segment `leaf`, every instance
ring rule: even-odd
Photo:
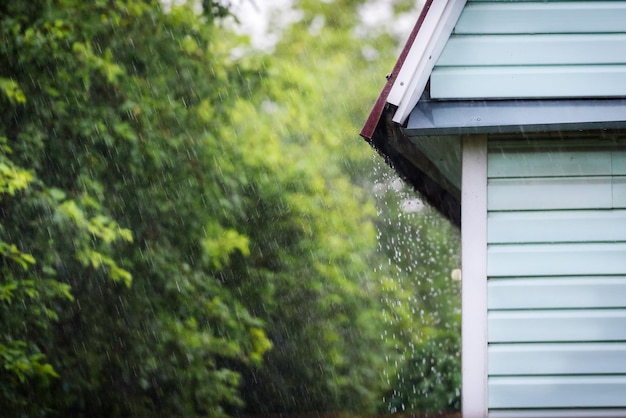
[[[228,263],[232,254],[236,251],[247,257],[250,253],[249,244],[249,238],[239,233],[233,229],[228,229],[224,230],[220,227],[215,227],[211,228],[217,236],[211,237],[206,237],[203,242],[205,253],[209,260],[210,265],[217,269],[221,268]]]
[[[55,201],[59,202],[63,201],[66,197],[66,196],[65,192],[57,188],[48,188],[47,190],[49,194]]]
[[[127,287],[130,287],[132,282],[132,277],[131,273],[126,270],[120,268],[115,265],[111,265],[109,268],[109,273],[111,278],[115,281],[123,281]]]
[[[33,175],[29,171],[13,167],[13,166],[0,161],[0,193],[6,193],[10,195],[15,195],[16,191],[26,189],[33,180]]]
[[[267,337],[265,333],[261,328],[255,327],[251,327],[249,331],[252,343],[253,349],[250,355],[252,361],[256,363],[261,363],[263,359],[263,355],[273,347],[272,343]]]
[[[36,262],[35,258],[30,254],[24,253],[19,250],[16,245],[12,244],[7,244],[6,242],[0,241],[0,255],[1,255],[19,264],[25,270],[27,270],[29,265],[35,264]]]
[[[8,283],[0,284],[0,301],[3,301],[9,303],[12,301],[15,291],[18,287],[16,282],[11,282],[13,283]]]
[[[7,78],[0,77],[0,92],[4,93],[4,96],[9,99],[10,102],[14,104],[22,104],[26,103],[26,97],[19,85],[15,80]]]

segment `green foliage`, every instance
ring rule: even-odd
[[[393,202],[393,216],[404,213],[391,192],[374,201],[369,192],[379,182],[368,147],[354,135],[377,92],[371,75],[385,73],[362,53],[365,46],[393,53],[390,39],[358,39],[353,31],[360,1],[299,2],[304,19],[289,28],[272,56],[249,54],[235,61],[231,52],[243,42],[220,24],[228,12],[228,3],[203,0],[201,13],[192,2],[163,9],[159,2],[126,0],[42,0],[0,3],[0,101],[5,110],[0,117],[0,378],[0,410],[9,416],[222,416],[234,411],[247,413],[340,411],[374,412],[404,360],[445,353],[451,361],[432,363],[454,370],[453,342],[431,345],[444,331],[457,332],[456,285],[450,283],[450,267],[455,261],[454,235],[443,221],[417,214],[386,225],[377,218],[377,207]],[[403,236],[401,254],[420,254],[396,261],[393,237]],[[321,33],[311,29],[319,21],[325,22]],[[453,384],[435,396],[447,397]],[[377,233],[384,244],[382,252],[377,246]],[[408,236],[422,236],[418,246]]]
[[[458,283],[451,280],[450,272],[459,265],[458,233],[432,210],[407,213],[400,204],[414,196],[406,188],[388,187],[395,176],[372,162],[371,150],[355,135],[376,96],[380,83],[371,80],[372,74],[386,74],[377,62],[370,61],[363,51],[367,47],[379,49],[392,62],[393,40],[360,38],[353,31],[360,2],[343,1],[326,4],[321,2],[298,2],[304,18],[288,28],[273,53],[266,78],[259,81],[253,95],[238,107],[234,119],[238,137],[263,137],[253,148],[240,151],[249,168],[247,195],[258,202],[256,211],[246,214],[251,245],[250,261],[262,267],[260,279],[236,285],[244,295],[259,291],[259,296],[248,299],[250,309],[267,322],[268,334],[275,344],[262,367],[244,375],[244,396],[247,403],[246,413],[351,411],[370,414],[378,409],[387,411],[388,402],[381,406],[382,391],[397,384],[393,377],[404,372],[414,355],[414,348],[431,342],[440,331],[460,334]],[[442,381],[427,381],[441,390],[432,396],[438,399],[458,392],[458,374],[450,373]],[[454,346],[428,352],[430,362],[455,350]],[[274,178],[294,178],[287,188],[275,191]],[[274,242],[263,241],[264,225],[273,225]],[[384,192],[373,202],[370,190],[383,187]],[[299,248],[297,259],[284,248]],[[414,402],[415,412],[422,412],[425,405]],[[312,30],[313,22],[323,22],[320,31]],[[380,245],[377,249],[374,236],[378,233]],[[268,204],[275,193],[276,205]],[[255,248],[256,236],[263,246]],[[377,217],[375,203],[383,215]]]
[[[390,387],[380,412],[393,413],[401,412],[444,413],[460,410],[460,342],[461,328],[460,305],[460,282],[453,279],[453,272],[460,267],[460,238],[457,230],[432,208],[424,207],[400,180],[383,167],[379,167],[379,181],[376,186],[376,195],[380,206],[384,208],[379,216],[378,237],[381,251],[390,261],[380,266],[379,273],[383,279],[383,293],[387,308],[385,312],[386,336],[395,347],[393,362],[385,371]]]
[[[225,206],[241,211],[240,204],[229,197],[233,173],[223,173],[216,159],[224,152],[216,138],[237,88],[228,81],[230,72],[225,57],[217,57],[211,41],[219,29],[207,24],[187,4],[164,12],[157,2],[64,0],[57,2],[13,2],[0,5],[0,90],[5,111],[0,119],[1,154],[0,159],[0,247],[3,273],[0,289],[3,323],[0,338],[3,389],[0,395],[0,409],[10,415],[134,415],[221,415],[228,404],[239,405],[239,375],[229,364],[257,365],[271,345],[260,322],[222,284],[218,276],[234,254],[247,255],[247,238],[234,228],[223,227]]]
[[[24,93],[19,87],[15,80],[4,78],[0,78],[0,90],[9,101],[14,104],[25,103],[26,99]]]
[[[386,398],[386,408],[388,412],[393,413],[408,411],[419,411],[423,413],[436,413],[456,411],[460,411],[460,393],[461,375],[459,355],[461,347],[459,330],[452,330],[437,333],[414,347],[409,358],[392,384],[393,390]]]
[[[208,263],[211,267],[219,270],[225,265],[229,264],[231,255],[236,251],[245,256],[249,256],[250,254],[248,237],[239,233],[233,229],[224,230],[218,226],[214,226],[211,230],[210,236],[206,237],[202,242],[204,247],[206,257],[208,258]]]

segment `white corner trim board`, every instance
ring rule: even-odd
[[[487,359],[487,142],[486,138],[464,138],[462,156],[462,221],[461,225],[462,231],[462,413],[464,418],[475,418],[486,417],[488,412]]]
[[[404,63],[387,98],[388,103],[399,106],[393,118],[394,122],[403,123],[417,103],[423,92],[429,77],[453,30],[465,5],[466,0],[434,0],[411,47]]]

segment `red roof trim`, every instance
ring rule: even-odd
[[[403,65],[411,47],[434,0],[426,0],[419,17],[395,65],[391,74],[382,90],[367,119],[360,133],[361,136],[369,140],[371,140],[382,115],[385,106],[387,102],[387,98],[396,80],[398,74]]]

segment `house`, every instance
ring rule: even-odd
[[[462,343],[462,412],[464,417],[626,417],[626,0],[568,0],[427,0],[418,21],[361,133],[422,196],[462,230]]]

